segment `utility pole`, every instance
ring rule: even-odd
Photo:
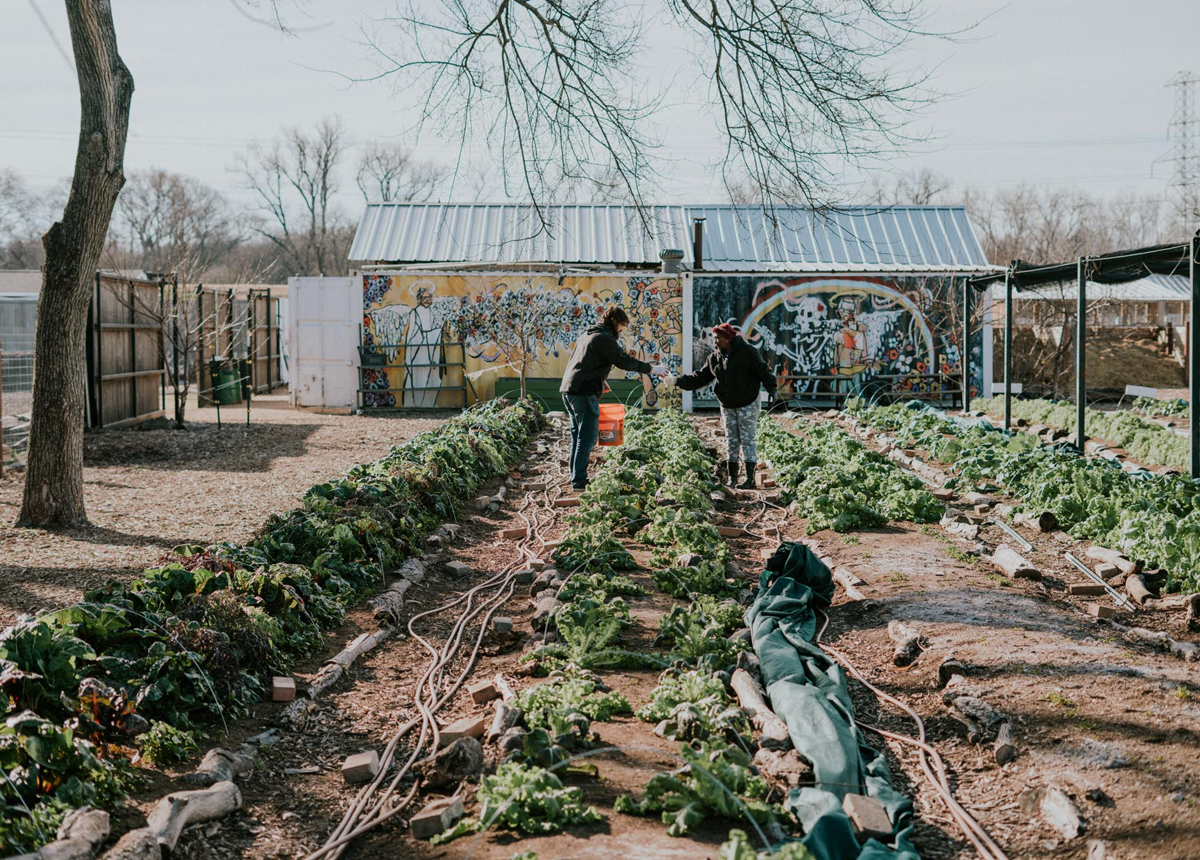
[[[1165,85],[1176,89],[1176,109],[1169,125],[1169,135],[1172,141],[1172,149],[1163,159],[1174,163],[1174,170],[1168,186],[1168,197],[1174,209],[1176,224],[1182,235],[1191,235],[1200,219],[1200,120],[1195,107],[1195,94],[1200,78],[1190,72],[1180,72]]]

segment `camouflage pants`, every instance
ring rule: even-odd
[[[756,433],[761,404],[757,400],[751,404],[737,409],[720,408],[726,434],[727,461],[738,461],[740,449],[744,462],[757,462]]]

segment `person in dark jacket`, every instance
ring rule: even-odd
[[[587,468],[590,455],[599,438],[599,399],[606,387],[605,381],[614,366],[643,374],[667,375],[666,367],[659,365],[653,366],[624,351],[617,339],[629,323],[629,316],[619,306],[605,310],[600,324],[591,327],[577,341],[559,389],[571,420],[571,444],[570,465],[572,485],[575,490],[584,490],[587,484]]]
[[[755,472],[757,464],[756,431],[760,409],[759,394],[765,387],[769,403],[775,400],[777,385],[776,379],[759,352],[744,340],[730,324],[721,324],[713,328],[716,349],[697,372],[679,377],[675,384],[682,390],[697,390],[715,381],[715,391],[726,431],[727,463],[730,486],[736,486],[739,472],[739,448],[746,465],[746,478],[739,488],[750,489],[755,487]]]

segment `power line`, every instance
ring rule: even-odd
[[[68,67],[73,77],[76,77],[76,68],[74,63],[59,40],[54,30],[39,8],[34,0],[29,0],[29,4],[35,14],[48,34],[51,40]]]

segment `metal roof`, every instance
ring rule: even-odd
[[[543,207],[551,229],[542,229],[532,205],[371,203],[366,207],[348,257],[357,264],[490,264],[555,263],[569,265],[658,266],[662,248],[682,248],[685,268],[693,268],[692,219],[704,218],[703,270],[707,272],[975,271],[991,270],[963,206],[847,207],[822,211],[804,207],[777,207],[773,219],[760,207],[740,205],[647,206],[641,213],[634,207],[621,205],[556,205]]]
[[[1118,283],[1100,283],[1088,281],[1087,298],[1091,301],[1103,300],[1131,302],[1189,301],[1191,296],[1190,276],[1184,275],[1151,274],[1139,279]],[[1047,287],[1037,287],[1014,293],[1014,300],[1027,299],[1049,299],[1074,301],[1076,288],[1073,284],[1064,284],[1055,288]]]

